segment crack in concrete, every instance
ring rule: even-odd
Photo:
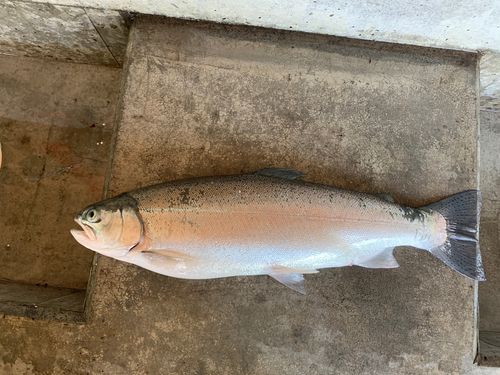
[[[38,303],[37,304],[38,306],[42,306],[49,303],[63,299],[67,298],[74,295],[74,294],[82,292],[81,290],[76,290],[66,295],[54,298]]]
[[[26,219],[26,222],[24,227],[22,239],[26,238],[26,234],[28,226],[30,222],[30,219],[35,208],[40,188],[40,183],[45,173],[45,171],[47,163],[47,158],[49,150],[49,145],[51,137],[53,126],[54,125],[51,125],[48,132],[46,145],[44,165],[43,165],[41,173],[39,178],[38,179],[36,190],[33,198],[29,213]]]
[[[88,18],[95,30],[103,42],[109,52],[115,61],[117,65],[117,67],[121,67],[120,63],[118,61],[115,56],[112,52],[110,48],[104,39],[96,26],[91,18],[88,14],[85,8],[82,8],[85,14]]]

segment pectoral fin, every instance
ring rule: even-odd
[[[306,294],[304,279],[303,274],[307,274],[318,273],[319,271],[313,268],[301,267],[294,268],[283,266],[276,266],[271,268],[268,274],[275,279],[284,285],[302,294]]]
[[[131,251],[124,256],[121,260],[134,264],[160,274],[169,275],[175,274],[181,277],[191,267],[196,265],[200,260],[177,252],[164,250],[147,250],[145,251]]]
[[[145,253],[149,253],[156,254],[161,256],[174,258],[178,259],[192,260],[197,259],[189,255],[182,253],[170,250],[162,249],[158,250],[146,250],[142,251]]]
[[[171,257],[167,255],[164,255],[153,252],[147,251],[145,251],[140,253],[142,259],[159,268],[166,267],[173,267],[177,265],[183,259]]]
[[[387,248],[373,257],[360,261],[362,262],[355,264],[366,268],[396,268],[400,266],[395,259],[393,255],[393,248]]]

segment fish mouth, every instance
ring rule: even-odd
[[[75,238],[78,237],[86,239],[88,241],[95,241],[97,238],[94,229],[90,226],[82,222],[80,218],[75,218],[75,222],[78,223],[83,230],[71,229],[71,233]]]

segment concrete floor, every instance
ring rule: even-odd
[[[308,180],[367,192],[392,194],[399,203],[416,206],[428,204],[450,194],[477,187],[477,78],[476,55],[355,42],[334,38],[255,29],[170,22],[147,17],[136,24],[125,69],[113,165],[108,183],[110,196],[142,185],[189,176],[248,172],[268,166],[294,167],[308,174]],[[372,270],[355,267],[325,270],[307,277],[307,296],[299,295],[265,276],[192,281],[169,278],[103,256],[98,259],[90,320],[85,324],[72,324],[4,315],[0,322],[0,374],[77,374],[368,374],[411,373],[434,374],[465,373],[498,374],[496,370],[472,366],[474,351],[474,283],[452,271],[426,252],[401,248],[394,253],[401,267],[393,270]]]
[[[109,153],[109,146],[114,124],[114,114],[118,97],[121,70],[96,66],[58,63],[35,59],[0,56],[0,139],[3,151],[3,163],[0,173],[0,205],[4,214],[0,216],[0,279],[26,283],[80,289],[86,289],[93,254],[77,245],[68,230],[73,227],[73,215],[83,206],[100,199],[103,193],[104,175]]]

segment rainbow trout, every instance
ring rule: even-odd
[[[246,275],[269,275],[285,285],[301,293],[305,293],[303,274],[317,273],[318,269],[356,265],[369,268],[398,268],[393,252],[395,246],[411,246],[429,251],[453,269],[474,280],[485,280],[477,237],[481,200],[480,191],[466,191],[425,207],[417,208],[404,207],[393,202],[391,196],[375,196],[297,180],[305,175],[293,169],[265,169],[251,174],[197,178],[170,182],[137,189],[89,206],[77,214],[75,220],[84,230],[71,230],[72,235],[82,245],[101,254],[134,264],[155,272],[173,277],[192,279],[205,279]]]

